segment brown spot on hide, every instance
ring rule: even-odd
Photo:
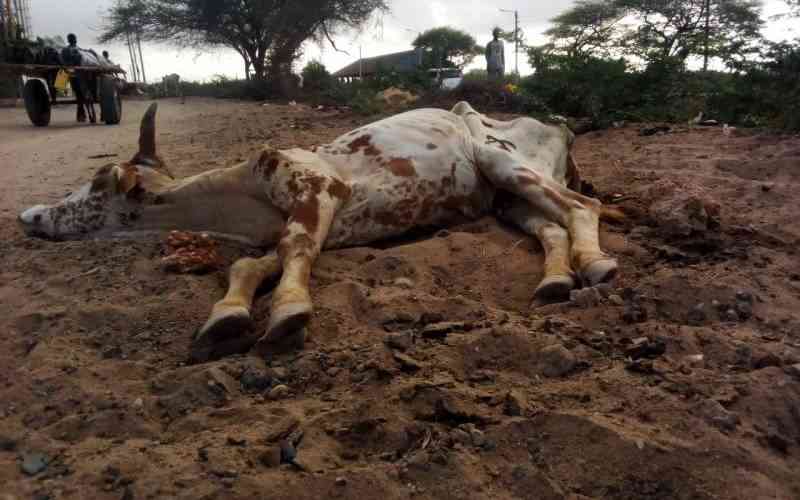
[[[341,181],[337,179],[333,179],[327,190],[330,196],[345,201],[349,199],[352,193],[351,188]]]
[[[315,234],[319,224],[319,202],[317,194],[307,193],[304,197],[295,202],[294,206],[291,212],[289,223],[295,222],[303,226],[309,234]]]
[[[314,240],[308,235],[304,233],[296,234],[292,235],[285,231],[277,249],[278,254],[281,259],[293,258],[300,256],[312,256],[315,246]]]
[[[366,156],[376,156],[380,154],[380,151],[372,145],[370,141],[371,137],[370,135],[364,135],[354,140],[348,145],[350,153],[356,153],[361,150],[363,150]]]
[[[279,161],[276,151],[266,150],[261,153],[258,161],[258,165],[262,170],[262,174],[267,180],[271,177],[280,165],[280,159]]]
[[[391,158],[386,164],[387,168],[395,175],[401,177],[413,177],[417,175],[412,161],[406,158]]]
[[[438,148],[438,146],[437,145],[432,143],[428,143],[426,147],[430,150],[434,150]]]

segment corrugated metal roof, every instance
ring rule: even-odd
[[[422,59],[422,49],[413,50],[389,54],[368,58],[363,58],[341,69],[333,74],[334,77],[358,77],[363,71],[363,75],[368,76],[377,73],[379,68],[390,71],[405,72],[410,72],[415,70],[421,65]]]

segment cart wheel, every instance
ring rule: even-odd
[[[49,93],[44,82],[38,79],[31,79],[26,82],[23,90],[23,94],[27,113],[31,122],[38,127],[44,127],[49,125],[51,118],[51,105]]]
[[[100,83],[100,103],[102,110],[103,118],[106,124],[113,125],[120,123],[122,115],[122,102],[115,82],[112,78],[102,77]]]

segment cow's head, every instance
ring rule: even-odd
[[[59,240],[76,239],[94,235],[114,233],[134,224],[147,198],[147,193],[143,188],[145,181],[155,184],[169,182],[172,177],[156,153],[155,138],[155,118],[157,107],[155,103],[149,107],[142,120],[139,142],[139,150],[130,162],[103,166],[95,174],[92,180],[54,205],[37,205],[23,212],[19,217],[19,221],[27,235]]]

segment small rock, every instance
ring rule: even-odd
[[[462,322],[439,322],[441,323],[430,324],[426,326],[420,331],[420,335],[424,338],[429,339],[441,339],[446,337],[450,333],[467,331],[473,328],[472,323]]]
[[[518,396],[511,392],[506,395],[504,402],[504,413],[509,416],[518,416],[522,415],[522,404]]]
[[[228,436],[226,441],[228,445],[233,446],[246,446],[247,442],[247,440],[243,438],[239,438],[231,436]]]
[[[746,320],[753,316],[753,312],[752,303],[745,301],[737,301],[735,307],[735,311],[740,319]]]
[[[633,372],[644,374],[652,374],[656,373],[656,371],[652,360],[646,359],[635,359],[637,360],[632,360],[626,363],[625,368]]]
[[[102,357],[105,359],[114,359],[121,358],[123,354],[121,347],[117,346],[111,346],[113,347],[108,347],[102,351]]]
[[[730,431],[734,430],[740,421],[738,414],[727,410],[718,402],[710,399],[706,399],[699,404],[696,409],[704,418],[709,424],[721,430]]]
[[[601,302],[602,298],[600,292],[595,288],[584,288],[582,289],[575,289],[570,292],[570,302],[581,308],[589,308],[597,306]]]
[[[248,368],[241,374],[240,382],[243,390],[250,393],[263,392],[269,389],[272,383],[272,378],[264,371],[256,369]]]
[[[45,470],[47,467],[49,459],[45,454],[37,452],[24,453],[22,457],[21,469],[27,476],[33,476]]]
[[[287,463],[291,464],[295,462],[297,455],[297,451],[293,444],[288,440],[282,440],[280,443],[281,463]]]
[[[480,430],[475,427],[474,424],[467,424],[463,426],[464,430],[469,433],[471,441],[473,446],[478,447],[483,447],[487,444],[487,440],[484,433]]]
[[[608,283],[601,283],[594,286],[595,290],[597,290],[603,298],[609,298],[613,291],[612,285]]]
[[[287,378],[287,370],[283,367],[273,367],[272,371],[275,377],[279,380],[286,380]]]
[[[4,435],[0,435],[0,451],[4,451],[8,452],[16,450],[17,445],[17,441],[10,437]]]
[[[625,303],[623,299],[619,295],[615,294],[611,294],[608,298],[608,300],[612,305],[619,306],[624,306]]]
[[[696,354],[692,355],[688,355],[686,358],[690,365],[694,367],[698,367],[702,365],[704,362],[704,355],[702,354]]]
[[[335,480],[335,485],[341,487],[346,486],[347,482],[346,478],[342,477],[337,477]]]
[[[540,369],[542,374],[548,377],[560,377],[570,372],[575,368],[577,361],[574,354],[560,344],[554,344],[546,347],[541,351],[540,364]]]
[[[737,301],[744,302],[752,304],[753,302],[753,296],[750,292],[744,291],[737,291],[735,297]]]
[[[402,354],[398,352],[394,352],[393,355],[394,359],[400,364],[403,371],[410,372],[414,372],[419,370],[424,367],[417,361],[409,356]]]
[[[268,398],[271,400],[276,400],[283,399],[289,396],[290,392],[289,386],[284,385],[278,385],[269,391]]]
[[[783,454],[785,454],[788,452],[789,444],[788,440],[780,434],[775,432],[769,432],[765,437],[765,441],[769,446]]]
[[[705,322],[707,318],[707,314],[705,308],[705,304],[699,303],[690,310],[687,317],[687,324],[694,326],[700,326]]]
[[[140,397],[134,400],[132,404],[132,407],[137,410],[142,409],[144,405],[143,401],[144,400]]]
[[[630,324],[646,322],[648,317],[646,308],[642,307],[640,303],[626,302],[623,311],[622,320]]]
[[[721,320],[725,322],[739,322],[740,318],[736,310],[731,308],[727,310],[721,314]]]
[[[469,445],[472,441],[469,433],[462,429],[457,428],[452,431],[450,435],[454,442],[464,445]]]
[[[652,340],[646,337],[642,337],[633,340],[633,344],[625,350],[626,356],[636,359],[647,357],[648,358],[653,358],[663,355],[666,351],[666,343],[661,339],[657,338]]]
[[[780,367],[782,363],[781,358],[777,355],[773,353],[767,353],[757,358],[754,362],[753,365],[755,369],[761,369],[769,367]]]
[[[419,323],[421,326],[436,323],[442,323],[445,319],[443,315],[439,313],[433,312],[423,312],[419,319]]]
[[[404,277],[401,277],[394,280],[394,285],[401,288],[410,289],[414,287],[414,284],[412,280],[408,278]]]
[[[413,337],[411,331],[404,331],[406,332],[391,333],[387,334],[384,340],[385,344],[390,348],[405,351],[413,346]]]
[[[800,363],[796,363],[789,366],[785,368],[785,369],[788,374],[800,379]]]

